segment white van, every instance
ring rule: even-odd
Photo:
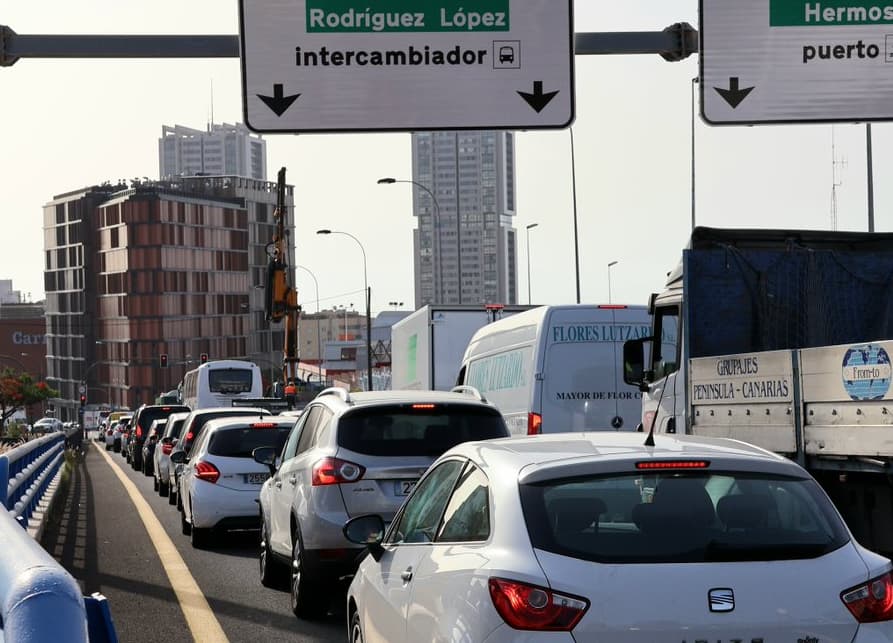
[[[635,430],[641,415],[641,391],[623,382],[622,363],[623,341],[650,335],[650,318],[646,306],[606,305],[563,305],[539,307],[484,326],[472,338],[465,352],[457,383],[475,387],[502,411],[512,435],[592,430]]]

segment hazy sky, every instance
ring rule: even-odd
[[[13,278],[14,286],[35,300],[43,298],[42,206],[56,194],[118,178],[158,177],[157,141],[163,123],[203,128],[211,117],[211,83],[215,122],[241,122],[240,62],[236,58],[180,60],[22,60],[0,71],[0,115],[4,132],[0,144],[0,214],[5,229],[0,238],[0,278]],[[697,55],[673,64],[655,55],[576,57],[576,167],[582,301],[605,302],[608,294],[607,263],[611,261],[613,301],[645,304],[649,293],[660,289],[666,272],[675,266],[691,228],[691,79],[697,75]],[[295,188],[296,260],[318,276],[321,306],[362,304],[362,263],[357,245],[342,236],[317,237],[315,230],[324,227],[349,231],[361,240],[367,252],[374,311],[387,309],[389,300],[413,304],[411,185],[377,186],[379,177],[412,178],[409,134],[364,134],[360,135],[267,135],[269,179],[284,165]],[[829,229],[832,218],[832,135],[836,142],[838,229],[867,229],[865,129],[862,125],[711,127],[699,121],[695,125],[697,222],[703,225]],[[517,192],[519,241],[519,300],[527,301],[525,225],[539,223],[530,233],[533,302],[557,304],[575,301],[570,137],[566,130],[517,134]],[[34,0],[3,4],[0,21],[20,34],[237,34],[239,6],[235,0],[77,0]],[[680,20],[698,24],[697,0],[576,0],[575,32],[656,31]],[[893,163],[893,131],[888,124],[873,126],[876,230],[893,230],[893,194],[886,180]],[[305,271],[297,271],[299,297],[308,310],[315,310],[315,286]]]

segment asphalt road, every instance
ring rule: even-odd
[[[43,533],[42,544],[79,582],[85,595],[100,592],[108,598],[119,639],[123,643],[169,643],[194,640],[182,610],[155,547],[124,486],[99,450],[105,447],[98,443],[90,446],[83,461],[75,468],[66,496],[57,498],[59,512]],[[257,558],[258,540],[256,532],[221,536],[209,550],[195,550],[181,533],[179,512],[152,489],[152,479],[132,469],[121,455],[109,451],[113,461],[138,488],[175,546],[230,641],[295,641],[306,642],[343,641],[347,638],[343,610],[344,594],[333,596],[332,610],[325,620],[311,622],[298,620],[290,612],[288,594],[263,587],[258,580]]]

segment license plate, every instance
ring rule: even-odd
[[[262,484],[268,479],[269,475],[268,473],[249,473],[245,475],[245,482],[248,484]]]
[[[413,480],[411,481],[397,481],[395,484],[395,493],[398,495],[407,495],[413,490],[416,485],[417,481]]]

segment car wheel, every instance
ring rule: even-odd
[[[178,489],[177,488],[176,495],[176,506],[178,510],[182,511],[183,509],[181,494],[180,494]]]
[[[177,498],[178,494],[176,492],[175,488],[168,482],[167,486],[168,490],[168,501],[169,505],[177,505]]]
[[[153,475],[153,491],[159,492],[159,482],[157,477]]]
[[[157,485],[159,496],[164,497],[169,497],[169,485],[167,482],[163,482],[156,478]]]
[[[273,589],[278,589],[282,590],[287,588],[286,575],[287,568],[280,561],[276,559],[269,545],[269,535],[262,515],[261,518],[261,532],[259,562],[259,569],[260,581],[263,586]]]
[[[211,539],[211,530],[207,528],[198,528],[192,525],[190,539],[191,544],[194,549],[202,549],[208,547]]]
[[[303,564],[303,551],[300,536],[296,533],[293,538],[293,547],[290,594],[292,611],[298,618],[309,619],[316,619],[326,615],[329,595],[323,589],[311,581]]]
[[[188,536],[191,532],[191,525],[186,521],[185,516],[185,511],[181,509],[180,513],[181,521],[181,533]]]
[[[351,614],[349,624],[349,639],[350,643],[363,643],[364,639],[358,610],[354,610]]]

